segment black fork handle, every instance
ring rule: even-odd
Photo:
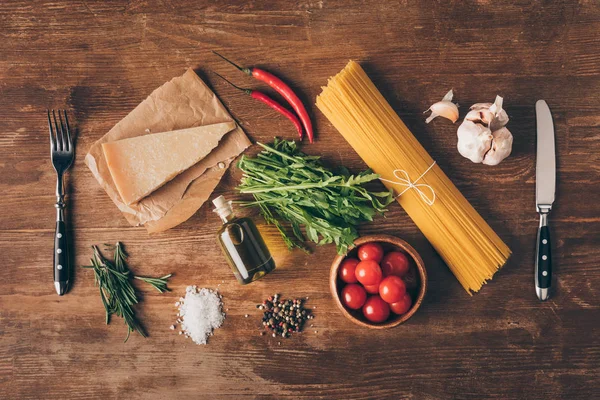
[[[55,250],[54,257],[54,283],[62,282],[65,287],[65,292],[69,281],[69,262],[68,245],[66,225],[64,221],[57,221],[56,226],[54,250]],[[60,295],[64,294],[64,290],[56,290]]]
[[[64,210],[65,206],[64,197],[62,193],[62,179],[59,178],[57,188],[57,202],[55,206],[57,210],[57,218],[54,242],[54,260],[53,265],[54,283],[57,294],[61,296],[67,292],[69,283],[70,273],[70,267],[68,245],[69,241],[68,240],[66,224],[64,218]]]

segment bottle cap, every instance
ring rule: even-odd
[[[221,195],[212,201],[215,207],[213,211],[217,213],[221,218],[224,218],[232,214],[233,212],[231,204],[231,201],[227,201],[224,196]]]

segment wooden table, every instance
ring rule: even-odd
[[[470,1],[443,2],[331,1],[285,2],[129,1],[5,1],[0,8],[0,147],[1,151],[0,244],[0,397],[30,399],[180,398],[499,399],[591,399],[600,397],[600,223],[600,33],[600,8],[595,1],[514,2]],[[220,223],[207,204],[182,226],[152,237],[141,227],[130,227],[82,162],[89,147],[154,89],[191,66],[200,71],[253,140],[269,141],[273,136],[295,137],[290,122],[206,72],[214,69],[243,86],[266,89],[209,53],[215,48],[243,64],[263,66],[291,83],[310,107],[319,140],[304,150],[357,171],[366,166],[312,103],[323,85],[351,59],[359,60],[398,113],[473,205],[510,246],[514,256],[480,293],[469,297],[400,207],[393,204],[386,219],[361,227],[361,234],[380,232],[403,237],[424,256],[431,286],[421,309],[406,325],[377,333],[351,324],[336,308],[328,290],[329,265],[336,251],[332,246],[319,247],[313,255],[286,251],[274,234],[267,235],[280,268],[263,280],[243,288],[236,283],[214,239]],[[161,295],[143,287],[143,302],[136,308],[149,332],[147,340],[135,335],[124,345],[125,328],[119,319],[106,326],[101,303],[91,272],[78,267],[89,262],[91,244],[124,241],[134,272],[151,276],[174,271],[170,293]],[[535,208],[535,100],[545,98],[553,111],[557,131],[558,195],[551,218],[555,259],[555,296],[545,304],[537,301],[533,287],[533,258],[537,219]],[[456,126],[440,118],[427,126],[421,113],[453,87],[463,115],[471,103],[492,101],[497,94],[504,96],[514,140],[513,154],[496,168],[471,163],[456,152]],[[51,277],[55,174],[50,164],[45,109],[68,107],[78,130],[76,163],[68,175],[69,221],[74,239],[75,283],[67,296],[56,296]],[[219,289],[223,296],[228,319],[205,346],[197,346],[168,328],[175,321],[175,302],[189,284]],[[254,304],[276,291],[286,296],[307,296],[316,317],[311,328],[287,341],[260,335],[260,315]],[[214,192],[232,197],[238,174],[232,169]]]

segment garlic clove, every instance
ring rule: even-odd
[[[464,118],[476,122],[480,122],[485,125],[489,126],[491,131],[495,131],[503,127],[508,123],[509,119],[507,114],[502,107],[503,99],[501,96],[497,96],[494,103],[477,103],[470,107],[470,111]]]
[[[492,133],[493,137],[492,145],[490,149],[485,155],[482,162],[487,165],[497,165],[503,160],[510,155],[512,149],[513,137],[510,131],[507,128],[503,127]]]
[[[461,155],[475,163],[480,163],[483,161],[484,157],[491,147],[493,136],[489,128],[481,124],[465,119],[458,129],[457,134],[458,138],[457,149]]]
[[[424,113],[431,111],[430,116],[424,121],[427,123],[431,122],[434,119],[439,116],[443,117],[450,120],[454,123],[458,120],[459,114],[458,108],[457,104],[453,103],[452,104],[453,92],[451,89],[443,98],[441,101],[435,103],[428,109]]]
[[[477,103],[473,104],[470,108],[470,110],[477,110],[488,109],[494,104],[493,103],[486,103]]]
[[[488,109],[479,109],[475,110],[473,109],[469,111],[465,117],[465,119],[471,121],[482,124],[488,126],[490,121],[493,119],[493,115],[490,113]]]
[[[494,115],[492,111],[489,110],[493,103],[476,103],[471,107],[469,112],[465,118],[475,122],[479,122],[487,126],[489,126],[491,122],[494,118]]]
[[[504,110],[501,110],[497,115],[491,122],[490,124],[490,128],[493,132],[494,131],[498,130],[503,127],[507,124],[509,120],[508,116]]]

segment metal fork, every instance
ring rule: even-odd
[[[63,175],[69,168],[72,164],[74,159],[74,148],[70,132],[67,114],[65,110],[58,110],[58,121],[54,110],[48,110],[48,122],[50,134],[51,156],[52,163],[57,175],[56,198],[57,219],[54,243],[54,281],[56,292],[60,295],[65,294],[68,288],[70,275],[70,267],[66,224],[64,218],[64,210],[66,205],[64,199],[64,194]]]

